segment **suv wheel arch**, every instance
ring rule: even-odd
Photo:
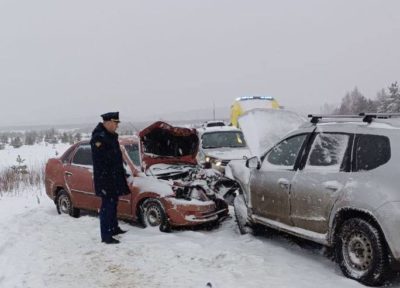
[[[394,257],[386,239],[385,235],[377,219],[372,214],[365,210],[353,208],[342,208],[336,213],[332,222],[331,228],[329,232],[329,237],[328,241],[329,245],[335,249],[336,244],[339,234],[344,223],[348,220],[357,218],[364,220],[368,223],[372,225],[377,230],[380,235],[383,242],[384,248],[388,256],[389,266],[392,266]]]
[[[345,221],[354,218],[359,218],[365,220],[370,223],[377,228],[385,240],[386,246],[387,244],[386,239],[384,234],[378,222],[374,216],[370,213],[364,210],[352,208],[343,208],[336,212],[330,230],[328,242],[330,246],[334,246],[335,242],[335,238],[341,227]]]

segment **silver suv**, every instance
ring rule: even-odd
[[[393,114],[361,114],[357,116],[337,116],[334,120],[326,117],[309,115],[311,122],[292,132],[261,156],[248,159],[245,167],[239,163],[231,163],[230,168],[235,179],[240,183],[241,193],[235,198],[234,205],[239,228],[242,233],[246,233],[259,226],[274,228],[334,248],[336,258],[344,275],[368,285],[380,285],[384,281],[390,266],[400,261],[400,119]]]

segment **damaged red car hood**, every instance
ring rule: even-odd
[[[144,129],[139,133],[140,141],[140,148],[142,160],[142,167],[145,171],[152,165],[161,163],[168,164],[187,164],[196,165],[197,163],[196,157],[199,146],[199,140],[195,129],[192,129],[172,126],[164,122],[158,121]]]

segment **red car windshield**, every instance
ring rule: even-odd
[[[129,156],[135,166],[140,166],[140,159],[139,148],[138,144],[129,144],[125,145],[125,148],[128,153]]]

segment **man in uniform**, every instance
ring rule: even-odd
[[[123,160],[118,139],[118,135],[116,132],[119,122],[119,112],[111,112],[101,115],[103,122],[98,124],[92,133],[92,137],[90,142],[92,151],[94,179],[95,192],[102,200],[100,214],[100,226],[102,243],[111,244],[118,244],[120,241],[112,237],[116,235],[126,233],[118,225],[117,214],[118,196],[129,194],[130,192],[127,182],[125,170],[123,166]]]

